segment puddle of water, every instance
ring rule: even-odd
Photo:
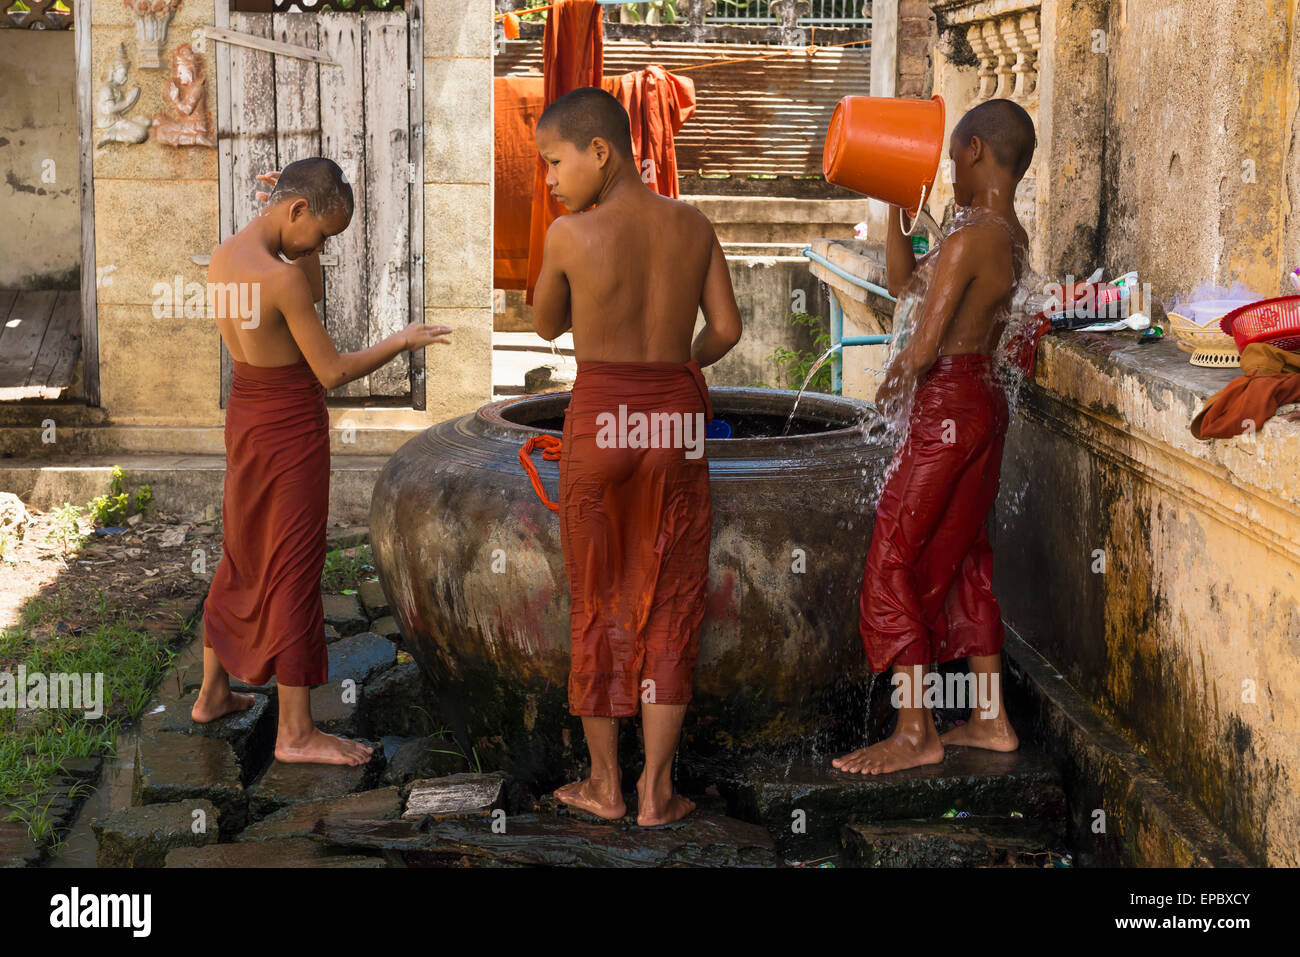
[[[133,726],[119,731],[117,737],[117,755],[105,758],[100,777],[93,792],[87,797],[66,837],[59,855],[43,865],[52,868],[92,868],[97,866],[97,843],[89,823],[94,819],[104,817],[131,805],[137,735],[137,728]]]

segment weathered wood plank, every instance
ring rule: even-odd
[[[88,405],[97,406],[101,403],[98,346],[97,305],[97,284],[98,280],[95,231],[93,159],[94,107],[95,93],[92,60],[91,3],[74,3],[74,40],[76,51],[78,135],[79,195],[81,222],[80,320],[82,333],[81,343],[84,350],[83,387]]]
[[[407,0],[405,6],[408,24],[409,67],[414,73],[414,83],[408,97],[411,132],[411,159],[416,169],[415,181],[410,192],[410,207],[408,223],[411,269],[409,284],[410,304],[409,317],[411,321],[424,321],[423,217],[424,203],[424,61],[423,0]],[[411,406],[416,409],[426,409],[426,373],[425,350],[417,350],[409,354]]]
[[[326,279],[325,325],[339,353],[363,350],[368,346],[368,280],[364,218],[367,200],[364,166],[365,133],[362,95],[363,57],[361,21],[357,14],[323,11],[317,15],[321,50],[341,66],[337,69],[329,68],[320,73],[321,153],[338,163],[354,190],[355,213],[349,228],[330,240],[340,263]],[[327,392],[330,397],[370,395],[364,377]]]
[[[20,291],[11,309],[0,338],[0,387],[10,388],[26,386],[42,342],[46,334],[59,291],[55,290]]]
[[[363,104],[365,120],[365,178],[368,203],[358,211],[364,212],[368,282],[366,291],[369,314],[368,346],[404,328],[409,321],[409,218],[411,185],[408,181],[409,145],[409,97],[402,94],[408,89],[408,49],[405,11],[365,11],[363,19]],[[409,353],[405,353],[368,375],[368,392],[375,396],[401,396],[409,393]]]
[[[224,43],[273,54],[280,58],[292,58],[314,63],[335,66],[334,61],[310,45],[270,40],[244,34],[240,32],[213,27],[203,27],[204,35],[219,43]],[[278,14],[274,16],[311,16],[308,14]]]
[[[319,64],[303,59],[278,55],[274,58],[276,118],[277,169],[282,169],[291,162],[320,155]],[[317,49],[319,44],[316,14],[273,14],[274,35],[278,41]]]
[[[79,291],[60,290],[47,329],[28,380],[28,385],[43,386],[57,393],[71,384],[75,362],[81,348],[80,330],[81,304]]]

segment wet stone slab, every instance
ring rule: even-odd
[[[311,713],[316,726],[325,733],[354,738],[362,736],[366,731],[363,711],[364,691],[361,687],[350,685],[345,687],[340,681],[311,688],[309,693]]]
[[[695,814],[678,823],[660,828],[642,828],[619,823],[599,825],[551,815],[526,814],[509,816],[497,827],[485,819],[408,820],[381,822],[322,821],[314,835],[317,840],[344,849],[370,848],[400,852],[409,865],[503,867],[533,866],[650,867],[780,867],[781,863],[765,830],[730,817]]]
[[[381,618],[388,615],[390,611],[390,607],[383,590],[381,582],[377,580],[367,580],[361,582],[358,587],[358,595],[366,613],[372,619]]]
[[[399,789],[394,786],[346,795],[342,798],[289,805],[259,821],[241,833],[237,841],[247,842],[309,836],[317,823],[323,819],[346,820],[358,819],[375,821],[397,819],[402,811],[402,797]]]
[[[386,784],[401,786],[420,778],[436,778],[459,773],[467,773],[468,762],[460,752],[454,739],[449,736],[427,736],[403,742],[393,753],[381,780]]]
[[[288,763],[273,761],[263,776],[248,790],[251,820],[257,821],[288,805],[336,799],[367,788],[372,784],[385,763],[382,751],[374,742],[365,742],[375,748],[370,762],[364,765],[352,766]]]
[[[363,613],[355,595],[340,595],[322,594],[325,625],[333,627],[344,637],[364,632],[368,626],[368,620]]]
[[[329,647],[329,682],[334,683],[349,680],[363,686],[372,676],[396,663],[396,647],[390,640],[372,632],[367,631],[342,638]]]
[[[247,821],[248,795],[242,784],[240,767],[230,744],[223,739],[164,732],[141,734],[138,741],[133,786],[133,803],[137,805],[208,800],[218,809],[220,835],[227,840],[240,830]]]
[[[396,643],[401,643],[401,638],[400,629],[396,622],[395,618],[390,615],[386,615],[373,621],[370,626],[371,631],[384,637]]]
[[[427,817],[434,820],[458,817],[489,818],[494,810],[504,808],[506,780],[503,774],[483,774],[461,773],[438,778],[417,780],[410,783],[403,819],[418,819]]]
[[[320,868],[351,867],[375,868],[388,866],[381,857],[349,853],[336,853],[327,846],[306,838],[288,838],[248,843],[220,844],[197,848],[178,848],[168,853],[164,866],[170,868],[221,867],[230,868]]]
[[[364,687],[365,714],[368,733],[375,736],[396,735],[411,737],[428,736],[440,730],[444,724],[436,704],[436,697],[414,661],[404,661],[371,679]]]
[[[954,746],[945,750],[944,762],[882,775],[849,774],[832,768],[829,757],[815,761],[799,759],[787,764],[766,760],[754,761],[740,773],[739,782],[727,786],[732,814],[765,825],[777,838],[780,849],[788,855],[804,859],[837,850],[843,825],[913,819],[939,820],[949,809],[984,816],[1010,818],[1014,812],[1061,830],[1064,826],[1065,799],[1057,770],[1042,752],[1025,744],[1017,752],[1003,753]]]
[[[97,842],[97,865],[102,868],[163,867],[168,851],[180,847],[196,847],[217,843],[219,811],[210,801],[199,800],[154,804],[124,808],[102,819],[92,820],[91,827]]]
[[[178,701],[165,705],[164,710],[146,714],[141,721],[142,733],[168,732],[191,736],[219,738],[230,744],[243,771],[243,783],[247,784],[269,758],[274,745],[276,719],[274,702],[265,695],[254,693],[254,704],[249,709],[230,714],[211,722],[200,724],[194,722],[190,715],[198,695],[196,690]]]
[[[845,827],[842,834],[843,860],[846,866],[878,868],[927,867],[1043,867],[1062,856],[1063,839],[1033,822],[980,818],[937,821],[922,820],[872,824],[853,824]]]

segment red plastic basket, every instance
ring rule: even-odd
[[[1218,322],[1223,332],[1232,336],[1240,353],[1248,345],[1255,342],[1265,342],[1287,351],[1300,350],[1300,295],[1263,300],[1245,305],[1227,314]]]

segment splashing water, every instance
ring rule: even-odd
[[[815,375],[821,367],[835,352],[839,351],[841,347],[837,344],[830,347],[814,362],[799,389],[781,434],[784,436],[788,435],[791,426],[801,398]]]

